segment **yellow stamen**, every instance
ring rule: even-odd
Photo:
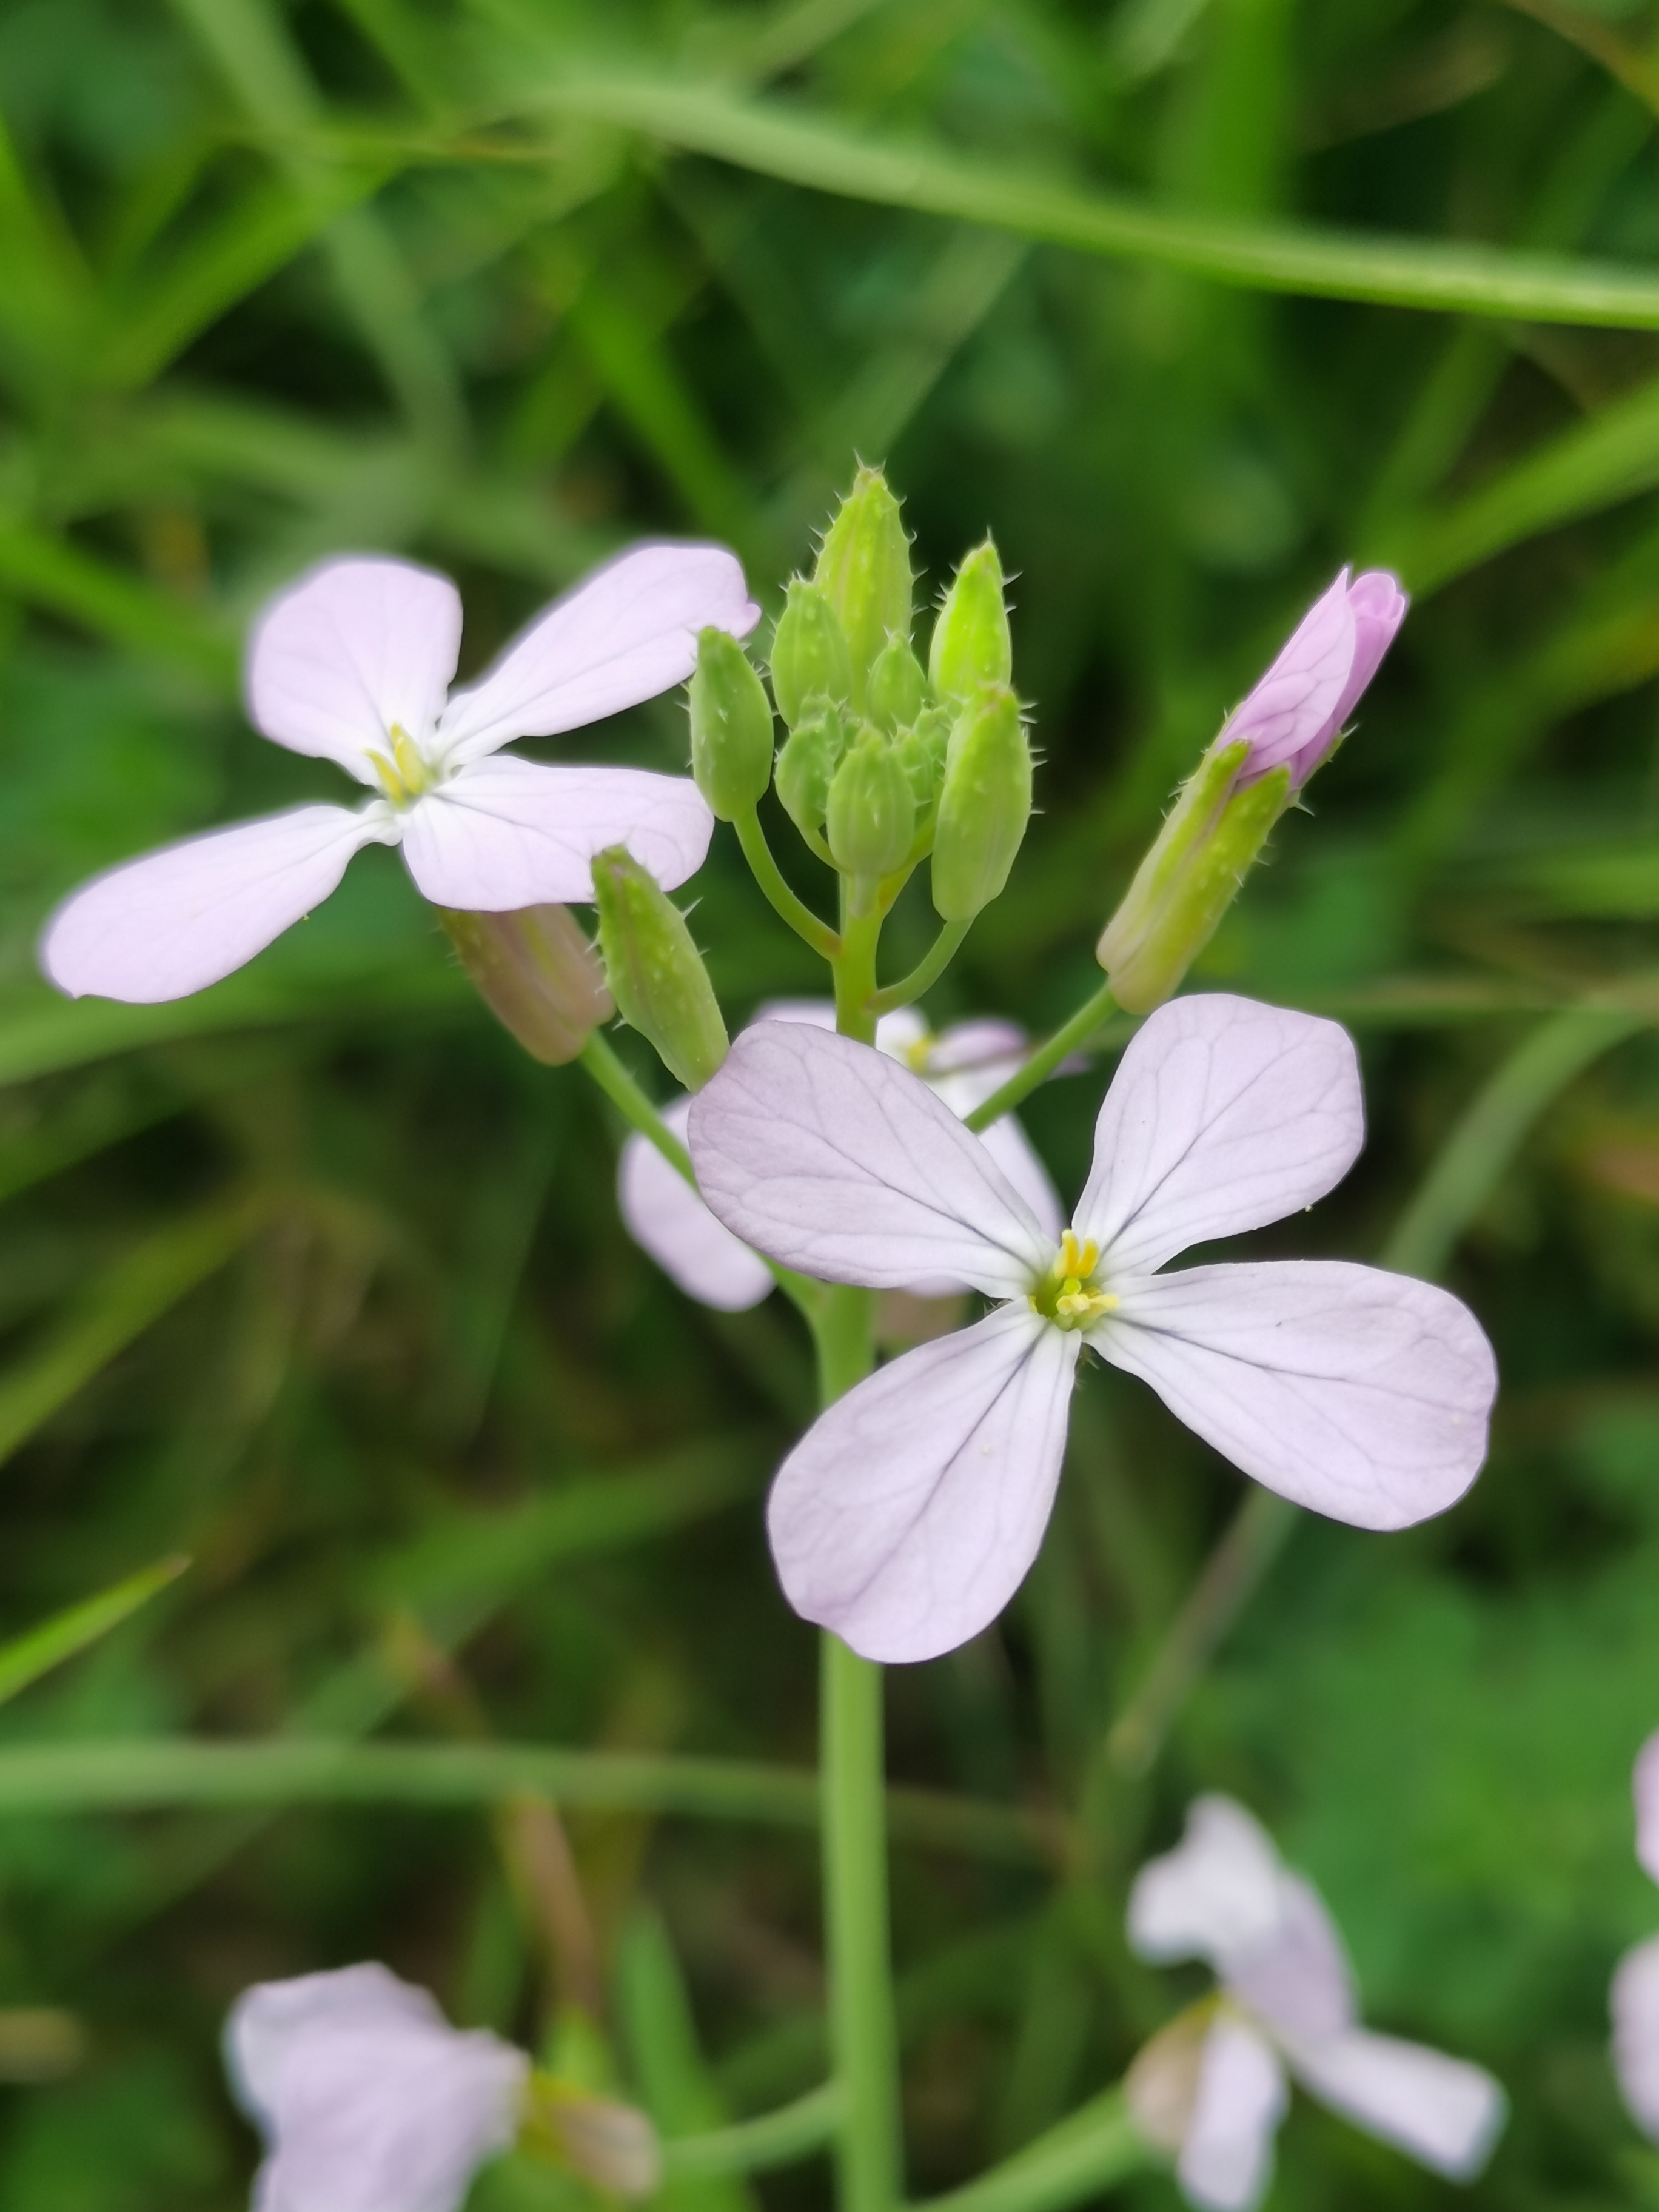
[[[392,724],[390,733],[393,757],[389,761],[382,752],[372,750],[368,753],[392,805],[401,807],[409,804],[429,787],[432,781],[430,769],[406,731],[398,724]]]
[[[1118,1307],[1116,1296],[1095,1287],[1092,1280],[1099,1263],[1099,1249],[1095,1239],[1079,1240],[1072,1230],[1066,1229],[1051,1269],[1029,1297],[1033,1309],[1066,1329],[1082,1328]]]

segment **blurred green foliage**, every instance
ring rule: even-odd
[[[1110,1753],[1242,1486],[1122,1377],[1089,1378],[1050,1541],[1011,1615],[970,1649],[890,1682],[895,1779],[1036,1815],[1020,1830],[950,1803],[902,1826],[894,1875],[914,2185],[945,2185],[1109,2081],[1178,1994],[1124,1954],[1124,1884],[1200,1785],[1244,1797],[1322,1883],[1352,1941],[1371,2019],[1479,2056],[1506,2080],[1516,2116],[1478,2203],[1559,2212],[1659,2205],[1659,2162],[1620,2112],[1604,2055],[1608,1971],[1659,1911],[1631,1856],[1630,1759],[1659,1718],[1659,15],[1648,0],[0,0],[0,1444],[6,1487],[0,1631],[13,1638],[177,1550],[191,1572],[0,1713],[0,2008],[67,2008],[86,2043],[69,2075],[3,2092],[0,2197],[8,2212],[217,2212],[244,2202],[253,2148],[219,2080],[217,2023],[246,1981],[376,1954],[435,1989],[454,2016],[536,2039],[558,1992],[544,1899],[513,1877],[487,1804],[261,1786],[135,1783],[163,1738],[494,1739],[617,1754],[811,1762],[814,1644],[775,1590],[757,1514],[767,1470],[811,1403],[807,1348],[780,1302],[734,1318],[688,1306],[622,1236],[611,1194],[617,1128],[577,1071],[532,1067],[488,1021],[391,854],[371,851],[328,908],[215,992],[155,1010],[58,1002],[33,975],[33,933],[69,884],[157,839],[325,791],[329,770],[252,740],[235,702],[239,634],[263,593],[328,550],[403,550],[457,574],[468,605],[464,674],[607,548],[652,531],[727,538],[773,609],[858,453],[888,462],[935,585],[988,526],[1015,574],[1017,656],[1044,754],[1033,834],[932,1010],[1058,1020],[1097,981],[1090,949],[1179,777],[1304,603],[1342,560],[1395,562],[1418,605],[1351,741],[1212,948],[1206,979],[1351,1019],[1364,1046],[1373,1134],[1362,1168],[1281,1249],[1376,1253],[1402,1218],[1487,1322],[1506,1381],[1492,1464],[1455,1513],[1395,1539],[1299,1522],[1237,1619],[1200,1620],[1158,1763],[1132,1774]],[[808,1826],[658,1813],[646,1788],[568,1813],[626,2081],[669,2129],[711,2126],[810,2088],[823,2063],[814,1860]],[[696,916],[729,1018],[817,981],[720,834]],[[1282,2137],[1283,2212],[1449,2202],[1442,2184],[1308,2108]],[[1026,1115],[1063,1188],[1079,1180],[1101,1077],[1057,1079]],[[678,2180],[676,2212],[823,2203],[815,2165],[747,2183]],[[672,698],[580,739],[608,758],[681,766],[684,711]],[[575,2188],[507,2161],[478,2185],[490,2212],[576,2203]],[[927,941],[920,897],[895,917],[893,968]],[[75,1792],[17,1763],[53,1749],[82,1758]]]

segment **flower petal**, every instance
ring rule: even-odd
[[[1322,738],[1317,732],[1298,752],[1291,766],[1292,784],[1298,787],[1320,761],[1330,738],[1337,733],[1370,684],[1408,611],[1409,599],[1391,571],[1374,570],[1364,572],[1351,586],[1348,596],[1356,630],[1353,659],[1344,689],[1331,717],[1329,731]]]
[[[456,665],[462,620],[459,597],[447,577],[397,560],[354,558],[326,562],[270,603],[258,619],[251,637],[245,675],[249,718],[264,735],[296,752],[332,759],[367,785],[378,783],[368,750],[390,754],[392,726],[398,723],[419,748],[432,736]]]
[[[1281,1262],[1194,1268],[1121,1285],[1121,1306],[1088,1333],[1103,1358],[1147,1382],[1175,1414],[1245,1473],[1298,1504],[1357,1526],[1383,1530],[1405,1527],[1445,1510],[1465,1492],[1482,1464],[1497,1374],[1491,1348],[1472,1313],[1448,1292],[1412,1279],[1345,1262]]]
[[[759,1303],[774,1287],[772,1273],[761,1259],[714,1218],[699,1195],[643,1135],[630,1133],[623,1148],[618,1171],[618,1209],[631,1237],[687,1294],[708,1307],[724,1311],[744,1310]],[[661,1119],[672,1133],[684,1139],[691,1101],[686,1097],[661,1109]]]
[[[537,764],[509,757],[479,761],[424,795],[406,812],[404,856],[420,891],[435,904],[478,911],[512,910],[542,902],[587,902],[592,899],[592,859],[608,846],[622,843],[668,890],[684,883],[703,863],[713,830],[713,816],[691,780],[632,769]]]
[[[1654,2140],[1659,2142],[1659,1936],[1626,1953],[1615,1972],[1610,1995],[1613,2029],[1612,2052],[1613,2066],[1626,2105],[1638,2125]]]
[[[166,847],[100,876],[71,895],[48,921],[40,939],[40,963],[49,979],[70,996],[90,994],[143,1005],[174,1000],[205,988],[240,967],[336,890],[353,853],[386,836],[385,820],[376,815],[319,805],[265,817]]]
[[[1317,1891],[1302,1876],[1286,1869],[1279,1875],[1278,1923],[1272,1933],[1257,1943],[1245,1946],[1224,1962],[1224,1978],[1231,1992],[1263,2022],[1286,2038],[1326,2038],[1352,2026],[1357,2012],[1352,1973],[1341,1940]]]
[[[1283,1869],[1276,1847],[1261,1826],[1245,1808],[1224,1796],[1212,1793],[1193,1801],[1182,1843],[1141,1868],[1130,1893],[1127,1928],[1130,1945],[1139,1957],[1157,1963],[1201,1957],[1219,1968],[1225,1960],[1272,1936],[1279,1924]]]
[[[922,1081],[872,1048],[795,1021],[767,1021],[740,1032],[724,1066],[692,1103],[689,1139],[702,1191],[712,1210],[743,1242],[823,1279],[896,1290],[936,1279],[967,1282],[995,1297],[1021,1296],[1048,1262],[1052,1249],[1027,1205],[1008,1184],[987,1150]]]
[[[1225,744],[1247,738],[1252,746],[1241,778],[1251,781],[1310,747],[1320,746],[1330,732],[1349,682],[1356,653],[1356,623],[1350,599],[1350,572],[1346,567],[1324,594],[1316,601],[1274,661],[1226,723],[1218,742]]]
[[[455,694],[443,716],[439,741],[444,758],[453,763],[473,760],[520,736],[549,736],[584,726],[653,697],[688,678],[696,663],[697,635],[708,626],[744,637],[760,617],[736,556],[722,546],[697,544],[647,544],[629,550],[592,574],[539,617],[477,684]]]
[[[768,1529],[783,1589],[797,1613],[834,1631],[863,1656],[890,1662],[925,1660],[955,1648],[984,1628],[1006,1604],[1034,1559],[1048,1518],[1064,1449],[1078,1340],[1042,1321],[1023,1301],[996,1311],[974,1326],[908,1351],[830,1406],[781,1466],[769,1501]]]
[[[1472,2179],[1486,2164],[1507,2115],[1507,2101],[1500,2084],[1480,2067],[1419,2045],[1354,2027],[1328,2040],[1286,2044],[1286,2055],[1298,2080],[1326,2105],[1437,2172],[1460,2181]]]
[[[1659,1732],[1648,1738],[1638,1757],[1633,1771],[1632,1786],[1636,1813],[1637,1833],[1636,1850],[1638,1862],[1655,1881],[1659,1883]]]
[[[529,2062],[484,2030],[464,2033],[451,2028],[430,1998],[375,1964],[250,1988],[238,2001],[226,2028],[226,2062],[240,2102],[261,2127],[270,2150],[255,2187],[257,2212],[457,2212],[477,2166],[513,2142]]]
[[[1245,2022],[1224,2013],[1217,2019],[1205,2043],[1194,2112],[1176,2164],[1176,2179],[1188,2202],[1210,2212],[1250,2212],[1265,2194],[1272,2172],[1274,2136],[1289,2100],[1282,2069],[1270,2045]]]
[[[1334,1023],[1226,994],[1209,994],[1174,1000],[1154,1012],[1129,1043],[1096,1124],[1094,1169],[1073,1218],[1079,1235],[1096,1240],[1110,1270],[1150,1271],[1194,1243],[1237,1234],[1281,1218],[1323,1196],[1345,1175],[1364,1145],[1364,1111],[1357,1058],[1352,1039]]]

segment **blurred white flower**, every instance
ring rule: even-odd
[[[695,1191],[646,1138],[635,1133],[624,1143],[618,1167],[618,1209],[631,1236],[688,1295],[716,1310],[737,1312],[758,1304],[773,1288],[772,1273],[753,1250],[715,1218]],[[877,1048],[917,1073],[960,1119],[990,1097],[1020,1064],[1028,1046],[1027,1034],[1015,1024],[991,1019],[965,1021],[933,1034],[916,1010],[905,1008],[882,1018],[876,1030]],[[1060,1202],[1045,1170],[1016,1119],[1007,1115],[981,1134],[980,1142],[1055,1241],[1064,1223]],[[833,1031],[836,1010],[830,1001],[787,1000],[762,1006],[754,1021],[789,1021]],[[930,1277],[904,1287],[922,1298],[948,1296],[968,1287],[959,1279]],[[662,1118],[673,1134],[684,1141],[691,1101],[685,1096],[662,1109]]]
[[[236,2002],[225,2029],[226,2062],[236,2098],[264,2136],[268,2152],[255,2183],[252,2212],[457,2212],[480,2165],[512,2145],[518,2133],[530,2069],[527,2058],[487,2032],[452,2029],[431,1996],[375,1963],[251,1987]]]
[[[244,964],[336,890],[353,854],[371,843],[398,845],[422,895],[447,908],[496,913],[592,897],[590,861],[604,848],[623,842],[665,888],[681,884],[702,864],[714,819],[692,780],[631,769],[534,763],[500,751],[515,738],[561,734],[653,697],[690,676],[703,627],[745,635],[758,617],[736,556],[718,545],[659,544],[637,546],[601,568],[541,615],[474,686],[450,694],[461,637],[461,601],[448,579],[401,560],[352,557],[326,562],[276,597],[258,619],[250,641],[246,680],[248,716],[264,736],[295,752],[330,759],[376,795],[364,806],[307,805],[185,841],[115,868],[73,893],[47,921],[39,952],[45,974],[64,992],[149,1004],[198,992]]]
[[[1192,1806],[1182,1844],[1142,1869],[1131,1893],[1127,1932],[1138,1955],[1158,1963],[1201,1957],[1216,1968],[1220,1993],[1183,2015],[1145,2047],[1127,2077],[1131,2108],[1144,2134],[1175,2157],[1177,2179],[1188,2202],[1210,2212],[1249,2212],[1264,2194],[1271,2174],[1273,2138],[1288,2102],[1286,2069],[1322,2103],[1442,2174],[1465,2181],[1483,2167],[1507,2114],[1503,2089],[1483,2069],[1415,2044],[1372,2033],[1358,2026],[1352,1975],[1340,1938],[1315,1888],[1284,1866],[1268,1837],[1244,1808],[1222,1796],[1205,1796]]]
[[[1655,1937],[1629,1951],[1617,1968],[1611,1991],[1613,2065],[1626,2103],[1640,2128],[1659,2142],[1659,1937]],[[1637,1857],[1648,1874],[1659,1882],[1659,1735],[1657,1732],[1646,1741],[1636,1760],[1632,1781],[1637,1829]]]

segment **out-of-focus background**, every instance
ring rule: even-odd
[[[642,532],[721,537],[771,606],[859,455],[889,464],[933,591],[988,526],[1015,574],[1017,673],[1045,756],[1027,848],[930,1011],[1057,1020],[1097,981],[1091,944],[1180,774],[1340,562],[1394,563],[1416,605],[1351,742],[1281,830],[1198,979],[1341,1016],[1362,1042],[1371,1141],[1340,1194],[1254,1249],[1408,1256],[1470,1298],[1497,1341],[1504,1387],[1490,1467],[1456,1511],[1395,1538],[1302,1520],[1278,1553],[1234,1519],[1246,1486],[1122,1376],[1087,1377],[1048,1545],[1007,1618],[968,1650],[890,1681],[895,1778],[1024,1817],[913,1807],[893,1867],[914,2186],[959,2179],[1102,2086],[1200,1979],[1136,1967],[1120,1937],[1126,1879],[1203,1786],[1245,1799],[1321,1884],[1350,1940],[1370,2020],[1483,2059],[1510,2087],[1516,2118],[1477,2203],[1567,2209],[1659,2204],[1659,2160],[1620,2112],[1604,2052],[1609,1969],[1659,1914],[1631,1855],[1630,1759],[1659,1717],[1659,337],[1644,332],[1237,290],[1040,236],[1028,180],[1085,212],[1116,195],[1216,227],[1345,228],[1650,265],[1659,253],[1659,21],[1644,0],[3,0],[0,32],[0,1630],[9,1635],[173,1552],[194,1565],[118,1631],[0,1710],[0,2197],[8,2212],[226,2212],[245,2202],[253,2143],[222,2088],[215,2038],[246,1982],[375,1955],[434,1988],[454,2017],[534,2040],[555,1998],[558,1882],[530,1881],[537,1817],[418,1792],[168,1765],[179,1738],[550,1744],[594,1753],[811,1761],[815,1649],[775,1591],[760,1530],[765,1477],[811,1406],[807,1352],[787,1308],[718,1317],[685,1302],[622,1234],[611,1193],[618,1127],[578,1071],[532,1066],[475,1002],[392,853],[363,855],[338,897],[245,973],[194,1001],[146,1011],[58,1001],[33,975],[33,939],[52,900],[93,870],[174,834],[339,790],[331,771],[255,739],[237,705],[240,635],[263,595],[330,550],[391,549],[450,570],[465,596],[465,675],[596,557]],[[823,2062],[814,1856],[806,1826],[568,1807],[623,2079],[672,2126],[750,2112],[811,2086]],[[695,915],[731,1017],[816,981],[720,834]],[[1435,2205],[1450,2192],[1341,2123],[1299,2106],[1282,2136],[1279,2207]],[[1114,1037],[1091,1072],[1054,1081],[1025,1116],[1062,1189],[1076,1188]],[[548,752],[683,765],[684,708],[672,697]],[[812,2166],[763,2184],[681,2184],[675,2212],[824,2203]],[[481,2207],[573,2204],[576,2188],[507,2166],[479,2185]],[[919,900],[896,923],[894,957],[924,941]]]

